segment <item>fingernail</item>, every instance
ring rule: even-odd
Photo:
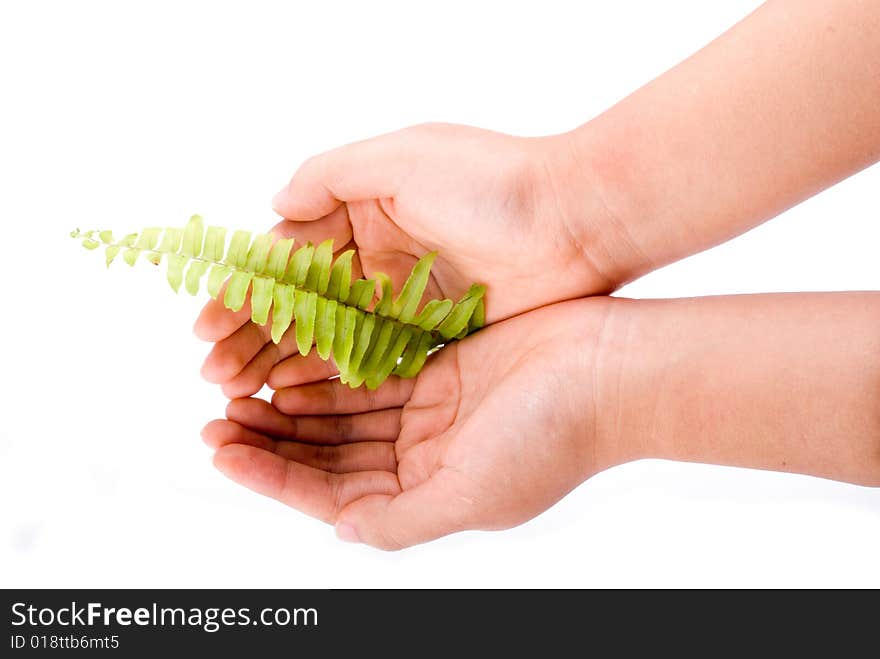
[[[284,187],[273,197],[272,202],[272,206],[277,212],[285,200],[287,196],[287,187]]]
[[[360,543],[361,541],[354,527],[346,523],[341,523],[336,526],[336,534],[339,539],[345,542],[354,543]]]

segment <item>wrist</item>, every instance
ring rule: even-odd
[[[594,120],[572,131],[544,138],[547,154],[546,176],[551,180],[546,185],[548,201],[557,215],[563,231],[576,246],[583,260],[590,265],[608,285],[608,292],[658,267],[651,248],[639,235],[639,218],[651,213],[648,209],[638,207],[639,200],[626,191],[632,187],[625,182],[630,167],[628,151],[616,147],[608,121]]]
[[[592,359],[592,392],[594,408],[594,438],[602,469],[663,454],[662,444],[666,435],[668,398],[667,363],[668,351],[675,350],[675,336],[654,331],[654,324],[664,316],[664,301],[642,301],[609,297],[601,323],[596,333]]]
[[[562,389],[563,395],[557,407],[558,412],[568,416],[571,435],[576,439],[583,466],[582,475],[585,479],[605,469],[654,454],[646,441],[652,434],[644,432],[644,420],[654,405],[654,387],[645,374],[635,372],[634,366],[646,358],[638,345],[637,304],[631,300],[601,296],[595,296],[553,306],[577,312],[564,318],[565,334],[553,336],[555,354],[551,360],[556,366],[556,376],[576,385]]]

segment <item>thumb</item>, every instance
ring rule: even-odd
[[[407,170],[412,156],[402,130],[338,148],[310,158],[301,165],[287,186],[277,193],[272,202],[274,210],[284,218],[310,220],[317,219],[329,214],[343,201],[354,201],[394,196],[403,173]]]
[[[340,539],[352,542],[361,542],[383,550],[398,550],[473,527],[470,521],[473,517],[471,506],[472,498],[460,495],[462,489],[451,471],[441,470],[427,481],[412,489],[395,496],[385,495],[370,495],[356,500],[346,506],[340,513],[336,521],[336,531]]]

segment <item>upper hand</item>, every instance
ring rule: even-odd
[[[559,180],[570,167],[560,164],[560,153],[566,153],[564,138],[520,138],[468,127],[434,124],[418,126],[337,149],[307,160],[273,202],[276,211],[286,219],[273,229],[278,235],[316,242],[333,237],[337,249],[357,247],[356,274],[383,271],[400,287],[417,259],[432,250],[439,251],[426,292],[429,296],[457,298],[474,282],[487,285],[486,316],[489,323],[551,303],[610,290],[620,283],[604,270],[602,255],[585,249],[583,225],[590,223],[590,209],[601,215],[601,204],[580,204],[574,212],[568,201],[573,186],[589,197],[589,184]],[[196,334],[217,344],[202,368],[205,378],[221,384],[229,397],[249,396],[260,389],[273,366],[295,352],[292,329],[278,347],[269,342],[269,329],[249,323],[249,306],[234,314],[216,300],[208,303],[196,324]],[[315,364],[318,372],[330,368]]]

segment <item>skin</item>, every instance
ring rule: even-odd
[[[230,401],[226,418],[208,423],[202,437],[215,450],[215,465],[232,480],[333,525],[342,539],[363,542],[382,549],[398,549],[466,529],[502,529],[522,523],[548,508],[580,483],[605,468],[642,458],[663,458],[796,472],[877,487],[880,481],[880,293],[735,296],[678,300],[638,301],[599,297],[556,304],[497,324],[439,352],[413,380],[392,379],[375,393],[350,389],[334,380],[287,386],[284,377],[277,377],[274,405],[253,398]]]
[[[385,272],[400,286],[419,257],[432,250],[439,250],[427,291],[428,296],[457,299],[477,280],[497,293],[486,299],[487,322],[493,322],[550,303],[611,290],[616,285],[579,247],[558,209],[549,177],[550,140],[513,137],[462,126],[424,125],[337,149],[308,160],[274,201],[275,209],[287,219],[275,227],[276,234],[316,242],[332,236],[336,245],[357,247],[356,272]],[[208,303],[196,324],[196,335],[217,345],[204,363],[203,377],[221,385],[229,397],[252,395],[264,384],[271,367],[297,351],[292,338],[274,347],[268,330],[249,323],[249,306],[234,315],[218,301]],[[597,226],[604,211],[598,204],[592,216]]]
[[[212,421],[203,431],[204,440],[216,450],[214,464],[234,481],[336,526],[341,539],[364,542],[383,549],[398,549],[467,528],[503,528],[518,524],[546,509],[588,476],[610,465],[611,456],[602,455],[590,438],[595,423],[577,408],[592,409],[589,385],[576,393],[568,383],[593,371],[594,344],[602,322],[605,298],[552,306],[495,325],[439,352],[414,379],[392,378],[374,393],[362,389],[351,390],[336,379],[290,387],[279,377],[273,405],[259,399],[231,400],[225,420]],[[554,373],[549,367],[565,363],[565,371]]]
[[[380,270],[402,283],[418,256],[439,249],[428,294],[458,298],[474,280],[487,285],[487,321],[492,322],[554,302],[608,292],[658,267],[731,238],[880,159],[880,4],[867,0],[769,2],[699,52],[588,123],[566,134],[539,138],[519,138],[467,127],[436,124],[417,126],[336,149],[308,159],[272,203],[284,220],[273,229],[279,235],[317,242],[332,236],[338,246],[356,246],[367,274]],[[220,384],[228,397],[248,396],[259,390],[273,366],[296,352],[292,340],[273,346],[268,331],[249,324],[249,306],[232,315],[218,302],[210,302],[194,326],[197,336],[217,344],[202,368],[205,379]]]
[[[594,235],[588,225],[578,237],[587,250],[610,251],[621,265],[618,276],[625,280],[732,238],[879,160],[880,152],[880,4],[871,0],[783,0],[768,2],[708,46],[584,126],[562,137],[568,148],[559,150],[557,179],[564,181],[578,181],[579,172],[599,171],[601,194],[616,224]],[[582,217],[594,204],[578,192],[578,185],[560,185],[560,205],[572,217]]]
[[[793,338],[769,323],[750,345],[766,348],[767,354],[742,350],[760,367],[777,365],[777,372],[749,372],[741,362],[726,364],[720,345],[738,340],[706,313],[689,340],[699,346],[703,332],[712,327],[712,355],[651,371],[649,358],[640,376],[648,388],[632,404],[641,409],[657,390],[675,393],[651,408],[652,423],[642,424],[627,412],[603,434],[624,448],[606,460],[605,441],[592,441],[594,424],[609,424],[582,401],[570,403],[565,386],[548,384],[555,397],[529,399],[529,416],[517,411],[517,431],[505,427],[516,401],[509,400],[506,415],[489,419],[504,387],[529,389],[548,368],[571,389],[591,388],[581,369],[568,373],[567,363],[666,352],[694,302],[667,303],[681,318],[654,317],[672,328],[665,340],[635,345],[627,352],[594,347],[589,333],[542,363],[519,349],[558,329],[543,329],[564,301],[606,293],[651,270],[735,236],[880,159],[880,4],[867,0],[770,1],[699,52],[588,123],[566,134],[525,139],[459,126],[426,124],[354,144],[308,159],[272,203],[283,219],[275,233],[316,242],[332,236],[338,246],[358,248],[357,272],[386,271],[399,286],[418,257],[431,250],[440,251],[427,294],[458,297],[473,280],[487,285],[487,320],[496,325],[440,353],[412,385],[392,380],[375,396],[396,410],[418,395],[412,409],[434,409],[428,383],[449,398],[453,372],[483,394],[461,393],[473,406],[467,424],[485,424],[487,437],[445,429],[413,447],[443,445],[426,458],[408,459],[407,443],[394,445],[398,481],[374,474],[384,493],[356,505],[341,486],[332,485],[334,508],[309,508],[294,495],[286,501],[337,524],[343,537],[354,527],[363,541],[382,547],[404,546],[460,528],[496,528],[529,518],[597,469],[638,457],[663,457],[797,471],[875,485],[876,446],[866,450],[860,433],[877,433],[865,413],[857,419],[826,410],[839,424],[837,440],[821,437],[826,450],[865,457],[862,473],[835,463],[839,455],[826,455],[827,465],[813,458],[818,449],[802,440],[817,423],[812,412],[839,393],[864,397],[867,390],[854,364],[837,391],[827,391],[804,375],[798,360],[844,359],[830,333],[775,361]],[[266,383],[278,390],[272,402],[284,413],[326,416],[319,422],[326,438],[365,437],[362,427],[374,420],[386,441],[410,432],[387,411],[352,425],[346,409],[300,408],[289,402],[291,388],[334,376],[333,364],[297,355],[292,331],[275,347],[267,329],[249,323],[249,307],[235,314],[211,301],[196,322],[196,335],[215,344],[201,371],[231,398],[250,397]],[[234,479],[273,496],[282,474],[306,487],[283,458],[263,474],[249,442],[261,414],[240,415],[241,406],[260,403],[232,401],[227,422],[212,422],[205,436],[218,450],[218,466]],[[461,516],[452,498],[475,498],[461,481],[478,482],[462,465],[478,464],[536,488],[531,494],[518,493],[519,515],[499,503],[479,508],[497,517]],[[597,457],[593,466],[544,487],[548,475],[518,464],[521,455],[566,465],[573,455],[569,444],[589,445]],[[430,499],[437,511],[425,512],[434,488],[408,487],[410,469],[423,475],[448,445],[455,462],[443,471],[450,497]],[[385,509],[403,519],[408,508],[396,500],[414,501],[424,528],[410,537],[399,525],[362,522],[342,504],[364,508],[377,521]],[[820,311],[853,323],[827,326],[845,336],[876,328],[841,296]],[[705,372],[742,375],[734,391],[707,386]],[[497,439],[503,434],[541,436],[550,428],[564,438],[524,448],[525,439]],[[786,399],[811,401],[757,415],[751,405]],[[568,431],[553,426],[570,404],[583,417]],[[765,298],[792,316],[798,315],[783,298]],[[747,335],[773,309],[763,309],[742,332]],[[750,313],[736,301],[730,322]],[[811,385],[806,399],[792,397],[798,385]],[[591,309],[619,308],[607,300],[591,302]],[[726,407],[737,393],[746,397],[740,407]],[[494,363],[493,343],[508,346]],[[701,402],[704,417],[682,402]],[[820,322],[807,315],[800,333]],[[665,435],[656,428],[661,415],[670,429]],[[648,324],[634,323],[626,331],[648,331]],[[697,390],[718,396],[718,409]],[[309,383],[306,392],[338,386]],[[667,379],[679,377],[682,386],[671,391]],[[558,447],[560,457],[545,456],[547,446]],[[359,483],[367,476],[331,479]],[[498,375],[511,357],[517,366]],[[363,483],[350,492],[371,491]],[[833,370],[823,361],[827,382]],[[812,298],[795,298],[810,307]]]

